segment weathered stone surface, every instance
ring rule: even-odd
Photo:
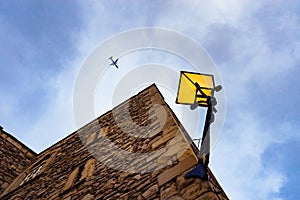
[[[92,133],[88,138],[86,144],[87,145],[88,145],[94,141],[97,135],[95,134],[97,133]]]
[[[150,197],[155,195],[158,191],[158,185],[156,184],[152,186],[147,189],[142,195],[145,199],[149,199]]]
[[[183,161],[178,163],[178,164],[169,169],[168,169],[161,173],[158,177],[158,183],[160,186],[166,183],[172,179],[176,177],[180,174],[196,165],[197,163],[197,159],[193,156],[191,156],[189,157]]]
[[[80,180],[83,180],[84,179],[92,176],[95,170],[96,159],[95,161],[95,159],[91,159],[89,160],[88,160],[84,167],[84,168],[81,174]]]
[[[184,198],[179,195],[175,195],[170,197],[166,199],[163,200],[186,200]],[[204,200],[204,199],[203,198],[203,200]]]
[[[1,129],[0,132],[0,160],[1,158],[0,165],[0,196],[13,180],[33,162],[36,157],[36,154],[31,150],[16,139],[8,133]]]
[[[118,199],[167,200],[199,199],[202,195],[204,199],[208,196],[212,198],[228,199],[222,190],[220,194],[215,193],[212,186],[208,182],[197,179],[184,179],[184,175],[197,164],[197,151],[186,142],[191,140],[174,115],[155,86],[151,86],[117,107],[101,116],[59,142],[47,149],[37,156],[37,161],[48,154],[52,155],[51,160],[47,160],[46,170],[30,181],[19,186],[24,177],[13,178],[16,188],[1,198],[1,200],[12,199],[61,199],[75,200],[80,199],[88,200],[97,199],[114,200]],[[131,153],[126,156],[112,151],[113,146]],[[137,157],[134,153],[148,153],[153,151],[160,152],[151,156]],[[130,171],[114,169],[124,165],[132,167]],[[14,162],[13,158],[8,157],[14,168],[18,168],[18,162]],[[144,173],[138,173],[135,169],[145,169]],[[159,168],[161,164],[167,163],[166,167]],[[142,135],[146,137],[136,137],[136,134]],[[158,104],[162,107],[151,108]],[[166,118],[160,116],[166,114]],[[102,158],[97,160],[98,156]]]
[[[89,194],[85,195],[82,199],[83,200],[93,200],[94,199],[94,195]]]
[[[167,185],[166,188],[162,187],[160,193],[160,199],[169,199],[174,196],[177,195],[178,197],[179,192],[176,187],[176,184],[175,183],[171,183]]]
[[[79,175],[78,176],[79,172],[79,168],[77,168],[79,167],[75,168],[75,170],[73,170],[68,179],[64,187],[64,191],[65,190],[69,189],[73,184],[74,186],[74,184],[76,180]]]

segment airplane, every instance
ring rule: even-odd
[[[109,65],[113,65],[117,68],[118,68],[117,61],[118,61],[118,57],[114,62],[113,57],[112,55],[109,59],[113,62]]]

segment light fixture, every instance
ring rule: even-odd
[[[204,179],[208,178],[207,171],[209,160],[210,138],[210,124],[214,122],[215,118],[214,114],[218,110],[214,107],[217,105],[217,101],[214,96],[214,92],[219,92],[222,88],[221,84],[215,87],[214,76],[209,74],[196,73],[192,72],[180,71],[180,77],[177,96],[176,101],[177,104],[181,104],[190,105],[190,110],[195,110],[198,106],[203,107],[207,107],[207,111],[203,131],[200,150],[199,155],[199,161],[197,166],[185,176],[187,178],[195,176]]]

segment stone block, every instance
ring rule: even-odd
[[[187,170],[191,168],[197,164],[197,158],[193,156],[191,156],[186,159],[180,162],[176,165],[168,169],[167,169],[161,173],[158,177],[158,184],[161,185],[165,184],[166,183],[170,180],[174,178],[182,173]]]
[[[93,142],[94,142],[94,141],[96,137],[97,136],[95,132],[91,134],[90,134],[86,142],[86,145],[88,145]]]
[[[156,184],[152,186],[147,189],[142,195],[145,199],[149,199],[151,196],[155,195],[158,191],[158,185]]]
[[[152,144],[152,149],[154,149],[164,144],[169,141],[175,137],[175,133],[171,132],[167,133],[169,134],[164,135],[158,140]]]
[[[162,200],[168,199],[173,196],[179,194],[179,193],[176,187],[175,183],[172,183],[165,188],[166,189],[161,189],[160,194],[160,199],[164,199]]]
[[[94,200],[94,195],[88,194],[86,195],[81,199],[84,200]]]
[[[70,188],[75,182],[78,176],[79,171],[79,167],[76,167],[70,175],[63,189],[64,190],[66,190]]]

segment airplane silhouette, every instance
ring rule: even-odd
[[[109,59],[113,62],[109,65],[112,65],[116,67],[117,68],[118,68],[117,61],[118,61],[118,57],[114,62],[113,57],[112,55]]]

